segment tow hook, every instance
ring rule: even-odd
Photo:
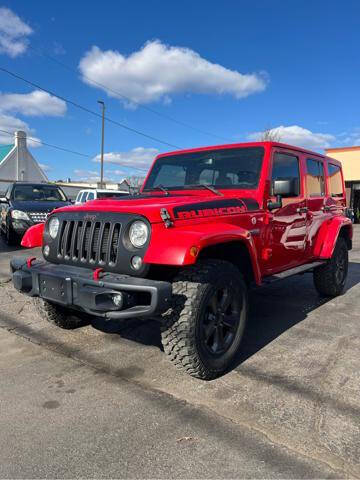
[[[160,211],[160,215],[164,223],[166,228],[169,228],[173,226],[174,224],[169,213],[166,208],[161,208]]]

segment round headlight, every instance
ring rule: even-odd
[[[149,234],[149,230],[147,225],[142,221],[135,221],[131,226],[129,230],[129,237],[131,244],[135,247],[139,248],[141,247],[147,242]]]
[[[58,218],[56,217],[54,217],[50,219],[48,227],[51,238],[55,238],[57,236],[59,228],[60,223]]]

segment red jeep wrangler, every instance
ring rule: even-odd
[[[83,205],[60,208],[52,213],[45,224],[30,228],[23,239],[23,246],[42,246],[44,259],[12,259],[13,284],[17,289],[33,297],[42,315],[51,322],[63,328],[74,328],[81,323],[83,313],[118,320],[141,317],[158,317],[161,321],[163,347],[173,363],[197,378],[212,379],[228,369],[240,346],[248,313],[248,285],[256,285],[312,270],[315,287],[321,295],[336,296],[343,292],[348,268],[348,251],[352,246],[352,223],[344,214],[345,204],[344,182],[340,163],[316,153],[279,143],[262,142],[200,148],[158,155],[138,196],[96,200]]]

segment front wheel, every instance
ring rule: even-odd
[[[73,329],[77,328],[86,324],[85,318],[79,315],[76,315],[71,311],[59,305],[50,302],[41,298],[36,297],[32,300],[34,300],[34,304],[39,315],[50,323],[59,327],[63,329]]]
[[[163,316],[162,339],[164,350],[174,364],[192,376],[206,380],[215,378],[227,370],[239,349],[243,335],[247,318],[248,308],[247,288],[242,276],[237,268],[229,262],[218,260],[204,260],[193,266],[183,269],[175,279],[173,286],[173,308]]]
[[[5,241],[8,246],[11,246],[19,244],[19,240],[15,233],[14,232],[11,227],[10,222],[7,222],[5,232]]]
[[[339,237],[336,244],[332,257],[326,264],[318,267],[314,271],[314,283],[317,290],[322,296],[338,296],[343,292],[347,276],[348,268],[348,250],[346,242],[343,237]]]

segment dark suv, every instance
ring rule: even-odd
[[[0,232],[5,235],[5,240],[8,245],[19,243],[23,235],[28,228],[38,223],[45,222],[47,215],[55,209],[70,204],[65,194],[58,186],[46,184],[40,184],[16,182],[10,185],[4,197],[0,197],[0,216],[1,214]]]

